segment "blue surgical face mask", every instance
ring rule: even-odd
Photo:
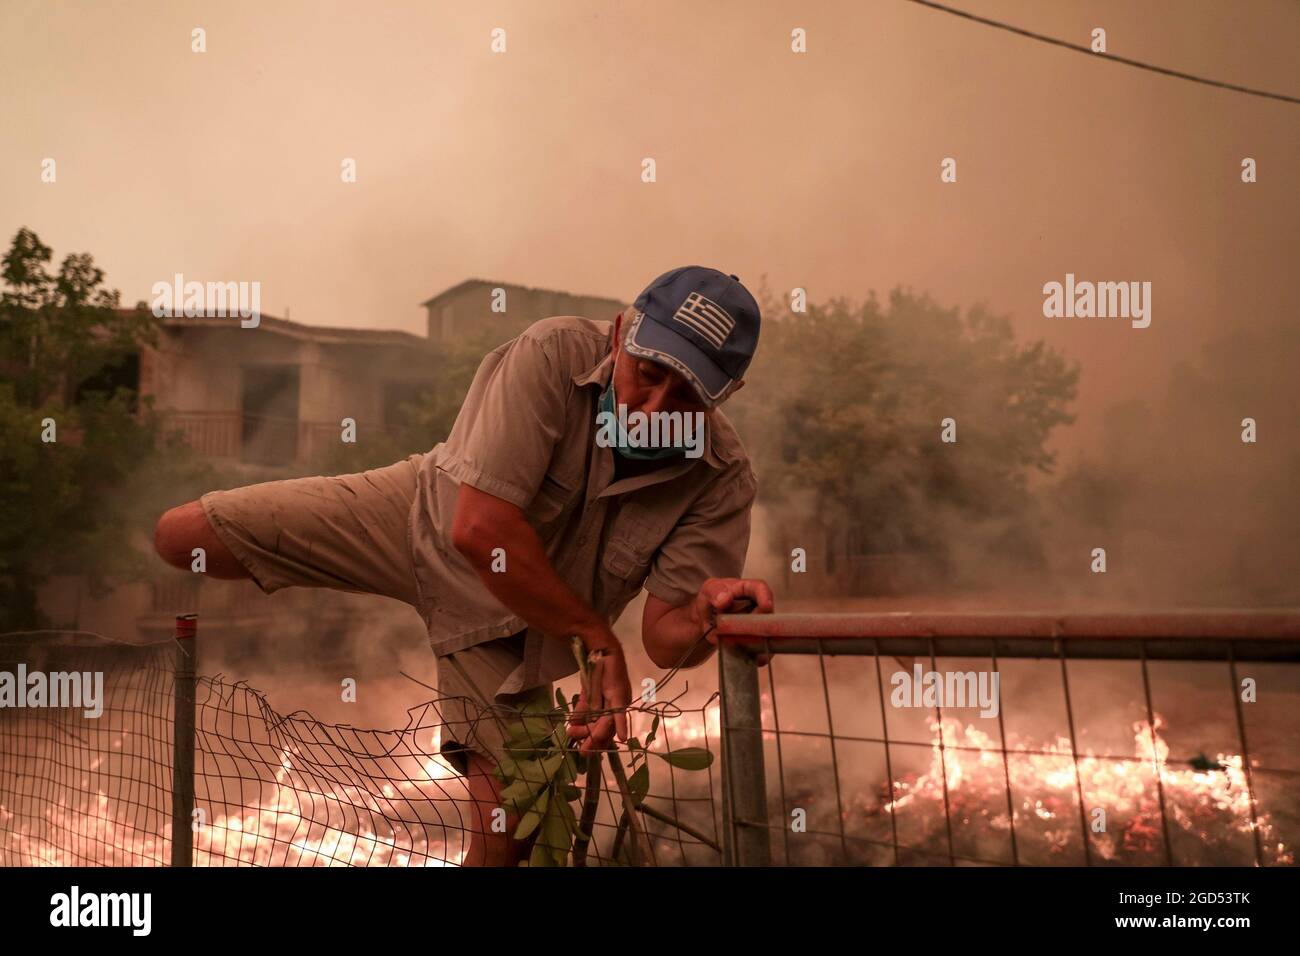
[[[618,404],[615,394],[614,381],[617,365],[616,357],[615,370],[611,374],[609,386],[601,395],[598,402],[598,412],[608,412],[612,417],[617,437],[617,444],[613,446],[614,450],[624,458],[636,460],[662,460],[682,455],[686,447],[636,447],[629,444],[627,435],[617,415]]]

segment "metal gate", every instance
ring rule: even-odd
[[[1227,863],[1266,865],[1294,863],[1291,846],[1300,814],[1292,789],[1300,758],[1300,612],[1226,611],[1125,614],[789,614],[724,616],[719,624],[724,861],[734,866],[797,863],[811,833],[825,850],[812,862],[984,864]],[[925,708],[928,734],[908,734],[899,694],[924,670],[930,687],[969,687],[972,664],[991,677],[1034,680],[1027,693],[1005,695],[982,729],[963,728],[950,700]],[[845,793],[844,779],[866,747],[881,756],[888,789],[874,798]],[[1054,742],[1046,746],[1008,736],[1008,722],[1048,731],[1052,718],[1017,710],[1017,696],[1061,717]],[[1115,708],[1131,708],[1135,753],[1099,752],[1087,742],[1114,737]],[[1175,712],[1220,748],[1174,740],[1163,711]],[[900,832],[928,799],[933,819],[917,841]],[[811,741],[819,746],[817,761],[791,768],[792,750]],[[779,692],[790,660],[803,659],[804,682]],[[932,766],[908,780],[899,770],[919,749]],[[803,704],[805,729],[781,725],[795,702]],[[824,808],[814,828],[799,800]],[[772,656],[768,667],[756,665],[758,652]]]

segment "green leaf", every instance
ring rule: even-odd
[[[507,783],[511,783],[522,780],[530,781],[540,779],[540,759],[520,757],[506,752],[498,760],[497,772],[504,778]]]
[[[543,758],[522,760],[514,759],[507,755],[501,759],[501,765],[505,770],[510,784],[521,783],[527,784],[531,790],[536,790],[549,784],[554,776],[556,766],[564,760],[564,754],[549,754]]]
[[[645,749],[649,749],[650,746],[656,738],[657,731],[660,723],[660,717],[657,713],[653,719],[651,728],[645,743]]]
[[[550,754],[550,748],[537,748],[511,745],[508,741],[504,751],[506,757],[520,763],[534,761],[539,761]]]
[[[538,791],[538,787],[527,780],[517,779],[510,782],[501,792],[502,802],[527,800],[531,801]]]
[[[548,749],[547,742],[550,734],[538,735],[521,721],[513,721],[507,724],[506,751],[517,759],[527,759],[534,756],[539,756],[538,751]]]
[[[627,748],[630,750],[640,750],[644,749],[638,738],[634,737],[630,737],[627,742]]]
[[[567,755],[562,751],[544,759],[541,763],[541,768],[546,780],[551,781],[565,764]]]
[[[563,710],[567,712],[568,708],[562,689],[555,687],[555,696],[558,706]]]
[[[639,806],[648,792],[650,782],[648,764],[643,763],[628,780],[628,787],[634,806]]]
[[[528,715],[522,718],[522,723],[528,736],[525,737],[525,742],[538,746],[543,744],[554,732],[556,726],[549,716]]]
[[[534,704],[525,703],[516,716],[506,721],[506,735],[507,743],[512,749],[519,748],[525,749],[545,747],[558,726],[563,726],[563,714],[559,711],[552,711],[549,706],[549,693],[545,706],[538,707]]]
[[[514,835],[516,840],[526,839],[538,826],[546,816],[550,800],[549,791],[544,791],[522,817]]]
[[[551,853],[548,848],[539,841],[533,847],[529,858],[528,865],[534,867],[548,867],[554,865],[554,860]]]
[[[564,785],[562,792],[566,801],[576,801],[582,799],[583,793],[581,789],[570,783]]]
[[[577,755],[573,750],[566,748],[562,751],[564,758],[564,765],[561,773],[558,778],[566,783],[571,783],[575,781],[580,771],[578,766]]]
[[[561,807],[568,807],[563,803],[556,803],[546,817],[539,842],[545,844],[550,851],[555,865],[562,866],[566,865],[571,844],[570,828]]]
[[[691,771],[707,769],[713,762],[713,753],[706,748],[690,747],[663,753],[655,752],[655,755],[663,759],[672,766],[681,769]]]
[[[565,802],[557,801],[552,805],[557,807],[561,815],[567,822],[570,829],[576,829],[577,819],[572,806]]]
[[[535,787],[526,781],[517,781],[502,790],[500,799],[503,807],[515,814],[523,814],[536,800],[540,794],[546,790],[545,785]]]

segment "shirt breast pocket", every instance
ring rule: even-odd
[[[623,509],[616,517],[603,558],[604,567],[611,575],[626,582],[628,586],[639,589],[648,576],[654,554],[659,545],[661,536],[652,515],[643,509],[632,506]]]
[[[611,538],[603,554],[603,565],[606,572],[629,588],[640,588],[648,576],[653,556],[653,549],[647,544],[637,544],[624,538]]]
[[[578,497],[580,480],[576,478],[547,474],[527,510],[527,516],[540,537],[546,540],[560,527],[565,519],[570,515]]]

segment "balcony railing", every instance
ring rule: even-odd
[[[274,416],[258,416],[226,411],[175,411],[167,414],[168,425],[181,433],[187,445],[206,458],[231,459],[260,464],[284,464],[310,460],[325,449],[339,442],[342,426],[335,422],[308,421]],[[391,426],[364,422],[359,428],[370,434],[390,434]]]

